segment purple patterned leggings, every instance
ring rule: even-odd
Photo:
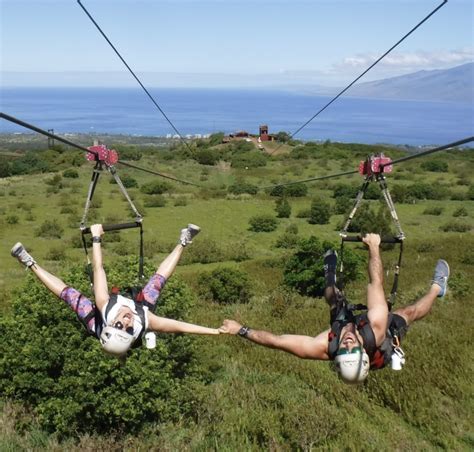
[[[75,289],[67,286],[60,295],[60,299],[66,302],[69,306],[77,315],[79,319],[91,334],[96,334],[96,305],[81,293]],[[156,273],[151,278],[143,289],[144,299],[151,305],[150,309],[154,312],[155,305],[166,282],[166,278]]]

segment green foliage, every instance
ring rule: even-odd
[[[329,249],[335,249],[334,244],[326,241],[321,241],[317,238],[312,236],[307,239],[302,239],[295,253],[288,261],[285,266],[284,273],[284,284],[291,288],[295,289],[299,294],[315,297],[322,297],[325,286],[323,263],[323,255]],[[358,274],[361,263],[361,259],[353,252],[348,248],[344,253],[344,281],[347,283],[355,280]]]
[[[291,206],[286,198],[281,198],[276,200],[276,204],[275,209],[278,218],[289,218],[291,215]]]
[[[245,152],[245,153],[241,152],[232,155],[231,160],[231,166],[234,168],[253,168],[262,167],[267,165],[267,157],[263,154],[257,151],[254,150]]]
[[[257,194],[258,190],[257,186],[254,185],[246,182],[242,180],[241,180],[229,186],[228,191],[230,193],[237,195],[241,194],[246,193],[253,195]]]
[[[336,202],[333,208],[333,212],[336,214],[350,215],[349,214],[354,204],[354,201],[347,197],[339,197],[341,198],[336,198]]]
[[[331,216],[331,207],[329,203],[320,198],[313,200],[311,204],[310,215],[308,219],[308,223],[313,224],[328,224]]]
[[[63,436],[111,432],[138,432],[151,423],[176,420],[188,406],[190,394],[183,391],[187,381],[195,374],[194,356],[189,337],[176,337],[172,339],[165,335],[158,340],[157,348],[153,350],[142,348],[133,352],[124,366],[115,358],[106,356],[102,351],[98,341],[87,334],[70,309],[36,282],[30,276],[13,301],[13,310],[11,314],[0,319],[0,330],[2,334],[2,358],[0,362],[0,391],[6,397],[22,402],[33,410],[41,428]],[[191,295],[183,283],[174,279],[169,281],[160,299],[159,314],[181,319],[188,309]],[[119,261],[108,273],[110,283],[124,286],[135,282],[131,276],[131,260]],[[75,267],[65,278],[71,286],[84,290],[89,286],[81,268]],[[147,265],[147,270],[151,275],[154,271]]]
[[[468,213],[465,207],[460,207],[453,212],[453,217],[464,217],[468,216]]]
[[[422,162],[420,166],[425,170],[427,171],[436,172],[448,172],[449,170],[448,163],[444,161],[436,160],[428,160],[423,162]]]
[[[45,257],[48,260],[56,261],[60,261],[65,260],[66,256],[66,255],[65,251],[63,247],[57,247],[57,246],[49,249]]]
[[[408,199],[421,199],[419,200],[427,199],[438,200],[445,199],[450,197],[450,189],[440,184],[433,184],[422,182],[418,182],[411,185],[407,188],[407,193],[406,195]]]
[[[306,184],[302,183],[297,183],[285,186],[279,185],[274,187],[270,192],[270,196],[285,197],[303,197],[307,195],[308,189]]]
[[[387,207],[381,203],[376,213],[367,203],[361,205],[357,211],[355,216],[348,229],[349,232],[357,232],[361,235],[368,233],[376,233],[382,236],[390,234],[392,221]]]
[[[209,138],[209,144],[210,146],[214,146],[222,143],[224,137],[224,133],[223,132],[219,132],[217,133],[211,134]]]
[[[181,206],[186,206],[188,203],[188,199],[184,196],[178,196],[178,197],[174,199],[174,203],[173,203],[175,207]]]
[[[11,214],[13,215],[8,215],[5,219],[5,221],[7,224],[14,225],[19,223],[19,218],[17,215]]]
[[[134,146],[119,144],[120,145],[115,145],[113,146],[117,151],[121,160],[128,160],[137,161],[141,159],[142,157],[142,152],[135,146]]]
[[[199,164],[204,165],[214,165],[220,160],[221,156],[220,152],[218,150],[214,149],[204,148],[205,149],[200,149],[196,151],[195,155],[195,159]]]
[[[247,303],[252,295],[250,281],[247,273],[237,269],[229,267],[219,267],[211,272],[201,274],[199,281],[200,292],[202,296],[221,304]]]
[[[342,198],[347,198],[351,199],[356,197],[358,189],[359,188],[351,184],[343,183],[337,183],[333,188],[333,196],[335,199]]]
[[[298,244],[300,239],[298,235],[298,228],[296,224],[290,224],[286,229],[283,235],[280,236],[276,241],[275,246],[278,248],[287,248],[285,249],[295,248]]]
[[[62,172],[64,173],[62,174],[64,178],[78,178],[79,176],[79,174],[77,170],[75,169],[68,169]]]
[[[284,131],[279,131],[276,135],[275,137],[278,142],[286,143],[291,139],[290,134]]]
[[[133,188],[138,187],[138,183],[136,179],[131,176],[127,174],[125,174],[120,176],[120,179],[125,188]],[[115,178],[111,178],[110,181],[111,184],[116,184]]]
[[[165,197],[159,195],[155,195],[153,196],[147,196],[144,201],[144,206],[147,207],[165,207],[167,202]]]
[[[169,191],[171,189],[171,185],[169,183],[161,181],[154,181],[142,185],[140,189],[141,192],[145,194],[153,195],[158,194],[162,194]]]
[[[55,220],[45,220],[35,231],[36,236],[46,238],[61,238],[64,231],[64,228]]]
[[[428,207],[423,211],[423,215],[427,215],[440,216],[444,209],[442,208],[444,207]]]
[[[471,230],[472,228],[470,224],[459,221],[451,221],[441,226],[440,229],[441,230],[445,232],[467,232]]]
[[[278,222],[276,218],[271,215],[267,214],[258,215],[254,216],[249,219],[249,226],[250,224],[249,230],[256,232],[269,232],[273,231],[277,228]]]

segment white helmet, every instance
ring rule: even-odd
[[[345,383],[352,384],[362,383],[368,375],[370,367],[370,359],[366,352],[357,347],[350,352],[337,355],[334,360],[338,372]]]
[[[100,342],[102,346],[106,352],[113,355],[120,356],[124,355],[130,348],[134,340],[133,336],[123,330],[111,326],[107,326],[103,328],[100,337]]]

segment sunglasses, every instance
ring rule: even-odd
[[[122,322],[118,321],[112,325],[112,326],[117,329],[122,330],[124,329],[124,326]],[[130,326],[125,329],[125,330],[128,334],[133,335],[133,331],[134,331],[132,326]]]
[[[349,349],[344,347],[343,347],[338,350],[336,355],[340,355],[356,353],[361,353],[362,351],[361,347],[357,347],[351,348],[353,349],[349,351]]]

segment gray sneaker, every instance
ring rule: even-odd
[[[447,288],[447,283],[450,273],[450,269],[448,263],[444,260],[441,259],[437,261],[432,281],[432,284],[438,285],[441,289],[437,297],[442,297],[446,294]]]
[[[179,242],[180,242],[182,246],[185,246],[192,243],[193,238],[200,232],[200,227],[196,225],[192,224],[188,224],[187,228],[185,228],[181,230]]]
[[[29,268],[35,264],[36,264],[36,262],[33,258],[26,250],[23,245],[19,242],[15,244],[11,250],[11,255],[19,260],[19,262],[26,266],[25,267]]]

